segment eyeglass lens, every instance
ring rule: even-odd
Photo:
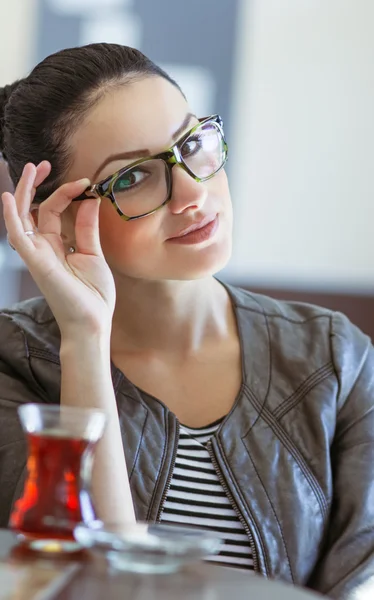
[[[112,190],[116,203],[121,211],[129,217],[145,214],[154,210],[161,206],[168,197],[169,189],[169,174],[167,164],[161,159],[151,159],[123,172],[118,176],[113,185]],[[206,122],[199,127],[184,141],[183,145],[179,148],[182,160],[189,170],[200,179],[208,178],[221,168],[225,160],[225,148],[221,131],[215,122]]]

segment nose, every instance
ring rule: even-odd
[[[208,193],[205,183],[196,182],[183,168],[176,164],[172,171],[172,192],[171,199],[169,203],[169,210],[174,214],[179,214],[187,212],[194,212],[200,210],[203,206],[207,198]]]

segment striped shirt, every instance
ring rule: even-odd
[[[220,553],[214,556],[207,556],[205,560],[236,568],[253,569],[252,553],[249,539],[219,480],[208,451],[206,445],[210,438],[219,427],[221,420],[209,426],[197,429],[181,426],[176,459],[170,487],[167,494],[160,521],[176,525],[185,525],[208,528],[218,532],[222,535],[223,544]]]

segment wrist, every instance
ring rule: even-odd
[[[106,314],[104,318],[102,314],[100,320],[94,319],[89,320],[86,318],[80,321],[71,320],[65,323],[58,322],[58,324],[62,340],[76,341],[83,340],[96,340],[100,341],[107,338],[110,339],[112,327],[112,318]]]
[[[102,359],[110,361],[110,332],[95,332],[79,331],[77,330],[67,335],[66,333],[61,335],[60,355],[61,359],[69,357],[76,357],[89,359],[93,359],[95,363],[100,361]]]
[[[90,327],[73,324],[69,326],[59,327],[61,336],[61,343],[80,343],[84,344],[95,343],[104,343],[111,340],[111,322],[107,325],[99,325]]]

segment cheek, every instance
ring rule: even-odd
[[[228,181],[226,173],[224,169],[220,170],[211,180],[214,187],[215,193],[220,196],[221,196],[225,203],[231,204],[231,201],[229,188]]]
[[[219,207],[221,214],[223,220],[230,226],[232,219],[232,205],[230,193],[227,176],[225,170],[222,169],[208,182],[211,201],[213,207],[217,202],[217,207]]]
[[[154,246],[150,238],[149,225],[148,219],[143,219],[127,222],[120,218],[111,205],[106,203],[104,198],[100,208],[100,239],[102,248],[107,261],[110,266],[115,269],[132,271],[134,266],[139,262],[144,261],[144,256],[149,256],[149,248]]]

